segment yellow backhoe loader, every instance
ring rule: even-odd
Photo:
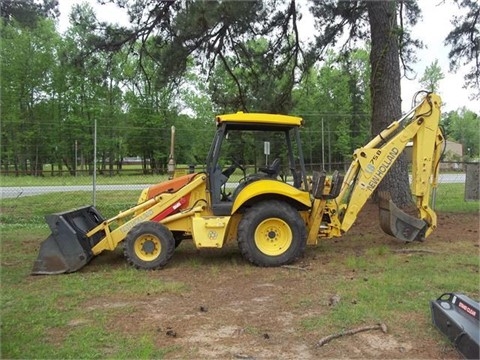
[[[158,269],[164,267],[172,257],[175,249],[182,240],[191,239],[197,248],[222,248],[227,241],[236,240],[244,258],[257,266],[279,266],[293,262],[303,254],[307,245],[314,245],[323,238],[339,237],[350,229],[363,206],[408,144],[413,142],[412,157],[411,190],[418,212],[418,218],[405,214],[389,200],[380,201],[380,225],[385,232],[403,241],[419,241],[430,235],[437,225],[436,214],[430,206],[431,191],[437,186],[438,166],[443,149],[444,137],[439,127],[441,100],[435,93],[427,93],[420,103],[399,120],[395,121],[363,147],[356,150],[349,169],[344,176],[336,172],[328,178],[324,171],[314,172],[312,177],[307,176],[300,139],[300,130],[303,120],[299,117],[258,113],[239,113],[216,116],[217,129],[206,162],[206,171],[185,175],[152,186],[142,191],[137,205],[107,220],[92,206],[45,216],[52,233],[41,245],[32,274],[53,274],[75,272],[105,250],[113,250],[122,244],[125,257],[130,264],[141,269]],[[228,180],[234,172],[243,174],[240,182]]]

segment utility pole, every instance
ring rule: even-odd
[[[167,166],[167,170],[169,179],[173,179],[176,165],[174,155],[174,150],[175,130],[175,126],[171,126],[171,137],[170,152]]]
[[[75,140],[74,145],[74,157],[75,177],[77,177],[77,166],[78,150],[78,144],[77,140]]]
[[[92,198],[92,202],[94,207],[96,204],[96,181],[97,161],[97,121],[98,120],[94,119],[94,142],[93,167],[93,187],[92,192],[93,190]]]
[[[325,158],[324,137],[324,120],[322,116],[321,122],[322,140],[322,170],[325,171]]]

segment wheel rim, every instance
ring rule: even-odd
[[[161,251],[161,243],[159,238],[151,234],[145,234],[135,240],[134,246],[134,250],[137,257],[143,261],[151,261],[156,259],[160,255]]]
[[[255,243],[258,249],[263,253],[269,256],[277,256],[283,254],[289,248],[292,243],[292,232],[288,224],[279,218],[270,218],[261,222],[257,227],[255,231]]]

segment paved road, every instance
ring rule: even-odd
[[[51,193],[78,191],[92,191],[92,185],[79,185],[75,186],[40,186],[18,187],[0,187],[0,199],[13,198]],[[97,185],[95,190],[100,191],[125,190],[142,190],[149,186],[148,184],[127,184],[123,185]],[[465,173],[460,173],[458,174],[440,174],[439,179],[439,183],[465,183]]]

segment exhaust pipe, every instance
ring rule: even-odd
[[[100,231],[91,237],[87,237],[86,233],[104,221],[97,209],[92,206],[86,206],[81,208],[65,212],[47,215],[45,219],[51,230],[50,236],[45,240],[41,244],[38,256],[33,266],[31,274],[36,275],[57,274],[74,272],[85,266],[94,256],[91,249],[105,236],[105,231]]]

